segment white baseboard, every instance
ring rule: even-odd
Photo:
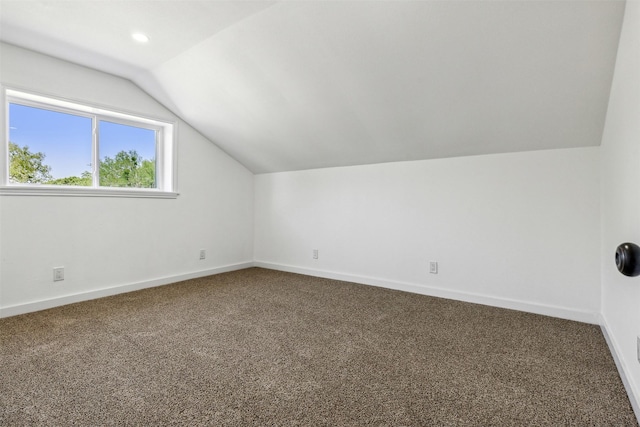
[[[174,283],[185,280],[253,267],[258,267],[338,280],[393,289],[420,294],[522,311],[593,324],[601,324],[601,318],[599,313],[590,312],[555,306],[537,304],[521,301],[427,286],[424,285],[314,269],[304,268],[288,265],[258,261],[235,264],[178,275],[159,278],[96,290],[68,295],[45,300],[31,302],[5,307],[0,307],[0,318],[12,316],[42,310],[73,303]]]
[[[8,317],[42,310],[64,305],[85,301],[108,296],[154,287],[165,285],[191,279],[202,277],[253,267],[253,262],[245,262],[182,274],[154,279],[96,290],[68,295],[45,300],[38,301],[0,308],[0,318]]]
[[[640,390],[637,384],[634,383],[633,378],[628,374],[628,369],[621,355],[620,348],[614,336],[610,332],[606,319],[602,316],[600,316],[600,324],[602,331],[615,363],[635,414],[640,425]]]
[[[393,289],[425,295],[473,303],[509,309],[527,312],[586,323],[600,325],[600,313],[549,305],[545,305],[516,300],[478,294],[416,284],[342,273],[298,267],[294,266],[260,261],[255,261],[253,266],[269,269],[295,273],[344,281]]]

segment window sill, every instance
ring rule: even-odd
[[[158,190],[127,188],[104,188],[70,187],[33,185],[35,186],[4,186],[0,187],[0,196],[39,196],[78,197],[108,197],[131,198],[145,198],[176,199],[180,193],[174,192],[169,192]]]

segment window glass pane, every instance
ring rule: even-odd
[[[104,121],[99,121],[99,147],[100,167],[99,176],[100,186],[121,187],[156,188],[156,130]]]
[[[92,134],[92,122],[90,118],[18,104],[9,103],[9,183],[16,183],[91,186]]]

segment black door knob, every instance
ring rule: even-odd
[[[623,243],[617,247],[615,255],[615,261],[617,269],[624,275],[634,277],[640,275],[640,247],[633,243]]]

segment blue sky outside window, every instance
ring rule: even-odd
[[[40,181],[40,184],[92,186],[91,180],[93,155],[93,117],[90,117],[14,103],[9,103],[9,141],[23,149],[27,147],[29,153],[44,155],[42,163],[49,168],[50,179]],[[100,186],[156,188],[156,170],[157,130],[103,120],[98,120],[98,130],[97,145],[100,167]],[[83,178],[75,180],[63,179],[72,177]],[[144,180],[140,177],[144,171]],[[11,182],[20,183],[12,179]]]

